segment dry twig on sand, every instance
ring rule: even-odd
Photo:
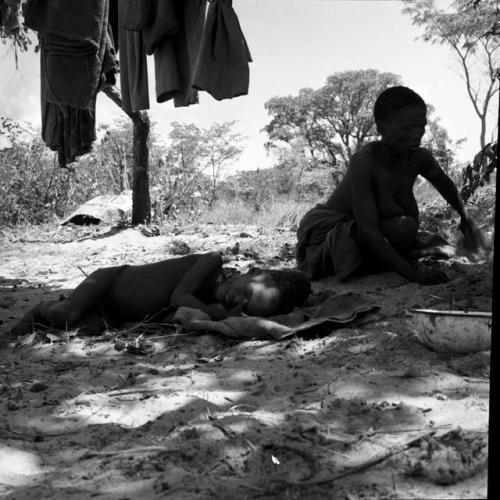
[[[297,486],[308,486],[329,483],[364,470],[379,463],[384,461],[390,457],[402,452],[417,442],[430,436],[435,434],[436,430],[432,428],[432,430],[424,432],[415,437],[410,438],[401,444],[390,447],[383,451],[376,454],[362,463],[358,465],[349,468],[343,471],[334,473],[328,473],[324,475],[317,474],[319,475],[303,481],[285,481],[285,484]]]

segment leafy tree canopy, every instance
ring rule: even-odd
[[[451,48],[456,57],[463,76],[466,89],[474,110],[480,121],[481,126],[479,138],[480,148],[484,149],[486,142],[488,111],[492,102],[492,98],[498,91],[498,86],[496,81],[499,76],[500,58],[500,9],[498,0],[454,0],[446,11],[434,0],[402,0],[405,5],[403,12],[410,16],[413,24],[423,29],[422,39],[429,42],[443,44]]]
[[[308,157],[312,166],[324,164],[334,167],[332,173],[335,180],[343,172],[352,155],[366,143],[373,140],[378,136],[373,116],[373,109],[376,98],[385,88],[402,84],[401,77],[391,73],[382,73],[374,69],[337,72],[327,78],[325,85],[317,90],[309,89],[301,89],[297,96],[274,97],[264,104],[272,118],[265,129],[269,137],[268,147],[280,150],[285,145],[293,151],[295,159],[300,157],[300,153]],[[450,168],[453,161],[453,144],[446,131],[432,115],[434,108],[429,105],[429,122],[428,133],[424,140],[424,146],[429,148],[438,158],[445,168]],[[280,154],[282,159],[287,155]]]

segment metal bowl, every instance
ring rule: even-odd
[[[491,330],[492,316],[491,312],[469,311],[435,310],[431,309],[412,309],[413,325],[417,336],[422,343],[433,350],[440,352],[467,353],[474,353],[491,349]]]

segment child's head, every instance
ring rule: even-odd
[[[427,123],[426,116],[426,105],[423,99],[414,91],[404,86],[396,86],[385,89],[378,97],[374,106],[374,117],[378,132],[382,135],[382,140],[387,143],[395,149],[401,151],[418,148],[425,131],[425,127]]]
[[[302,272],[294,270],[266,270],[255,269],[244,275],[233,275],[217,287],[215,294],[216,300],[230,310],[245,301],[243,310],[246,314],[254,316],[268,316],[290,312],[294,307],[302,304],[311,292],[310,282]]]

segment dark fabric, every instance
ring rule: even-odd
[[[209,4],[207,17],[206,0],[150,0],[143,4],[137,1],[127,0],[119,11],[120,77],[123,105],[123,109],[128,112],[149,108],[147,64],[146,54],[154,54],[156,93],[156,98],[159,103],[173,99],[175,107],[189,106],[198,102],[198,89],[205,90],[218,100],[234,97],[248,93],[250,54],[236,15],[229,0],[215,0]],[[131,26],[135,30],[145,24],[141,31],[132,31],[126,28]],[[147,23],[140,21],[147,18]],[[133,17],[137,23],[132,22]]]
[[[118,16],[119,0],[110,0],[109,5],[109,13],[108,18],[109,28],[108,30],[110,34],[111,40],[113,46],[115,51],[118,52],[119,48],[119,44],[118,25],[119,27]]]
[[[95,107],[96,95],[104,80],[103,71],[113,76],[116,69],[116,62],[107,23],[109,5],[108,0],[94,0],[83,3],[31,1],[27,6],[26,15],[28,27],[39,30],[41,69],[42,136],[48,147],[59,152],[59,162],[62,167],[75,160],[77,156],[88,153],[95,138]],[[99,35],[95,34],[97,29],[101,29]],[[66,16],[72,16],[70,20]]]
[[[247,94],[249,85],[249,63],[251,59],[250,53],[236,14],[233,9],[231,0],[216,0],[209,5],[203,36],[201,50],[194,69],[193,87],[199,90],[205,90],[217,100],[227,99]]]
[[[100,90],[107,85],[116,85],[116,75],[118,71],[118,66],[116,52],[114,45],[112,27],[108,24],[106,36],[106,48],[104,52],[101,73],[101,77]]]
[[[344,214],[324,207],[324,205],[319,204],[305,215],[301,221],[297,233],[296,255],[298,268],[305,273],[308,278],[313,280],[330,275],[335,275],[342,281],[347,279],[362,263],[362,257],[353,233],[355,222]]]
[[[194,67],[200,48],[204,22],[206,5],[204,0],[169,0],[174,10],[176,18],[179,23],[179,27],[173,35],[161,39],[154,51],[156,90],[157,102],[161,103],[174,98],[174,106],[181,107],[198,103],[198,95],[192,84]]]
[[[174,4],[173,0],[150,0],[150,16],[148,21],[143,28],[143,32],[144,42],[147,54],[151,55],[162,39],[171,35],[178,31],[181,26],[179,22],[174,8]],[[185,1],[185,3],[190,3]]]
[[[91,0],[79,1],[57,0],[28,0],[25,11],[25,22],[26,26],[36,31],[90,44],[96,49],[100,49],[104,27],[107,23],[108,9],[108,0]]]
[[[42,137],[47,146],[52,150],[58,152],[58,161],[60,166],[64,167],[76,159],[76,157],[91,152],[92,144],[96,138],[95,131],[95,114],[88,110],[83,110],[68,106],[62,106],[46,101],[42,111]]]
[[[152,13],[151,12],[151,4],[153,0],[120,0],[120,9],[123,14],[123,27],[128,30],[142,30],[147,26],[150,21]],[[163,0],[166,4],[167,1]]]
[[[138,31],[125,30],[124,25],[124,13],[123,9],[119,9],[119,17],[118,21],[119,27],[119,39],[120,49],[119,53],[120,67],[120,84],[122,99],[122,107],[125,112],[129,113],[145,109],[149,109],[149,98],[148,81],[146,53],[142,33]]]
[[[81,109],[93,110],[96,95],[100,80],[105,44],[105,40],[103,40],[102,50],[97,51],[89,44],[67,39],[42,32],[39,36],[43,66],[41,76],[44,82],[43,88],[45,101],[63,105],[71,106]]]

